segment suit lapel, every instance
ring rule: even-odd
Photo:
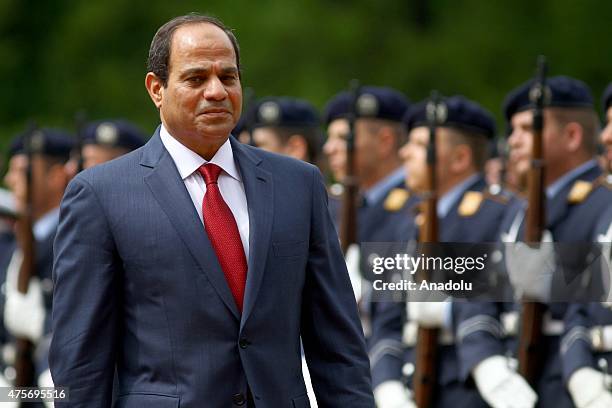
[[[240,315],[214,251],[187,190],[170,155],[161,142],[158,129],[144,149],[141,165],[152,168],[152,173],[145,177],[145,181],[155,198],[194,258],[213,286],[217,293],[236,318],[240,320]]]
[[[251,150],[231,138],[234,157],[239,167],[247,198],[249,218],[249,254],[248,267],[243,314],[240,327],[243,327],[254,307],[264,274],[265,264],[269,249],[273,215],[273,181],[271,173],[260,167],[261,159],[254,154]]]

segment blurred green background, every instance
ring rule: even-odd
[[[309,99],[320,108],[334,94],[347,86],[350,78],[359,78],[362,83],[393,86],[404,92],[414,101],[425,98],[433,87],[446,95],[461,93],[480,102],[497,116],[502,131],[500,104],[509,90],[534,74],[536,55],[543,52],[548,58],[551,74],[567,74],[583,79],[591,86],[597,101],[612,75],[612,53],[609,43],[612,38],[612,1],[546,0],[485,1],[419,0],[315,0],[300,2],[269,0],[243,2],[227,0],[192,1],[116,0],[0,0],[0,73],[3,85],[0,101],[0,151],[4,151],[10,138],[32,119],[45,126],[62,126],[74,131],[74,112],[84,109],[90,119],[124,117],[135,121],[149,134],[158,124],[158,116],[144,88],[145,67],[149,44],[157,28],[171,17],[193,11],[214,14],[235,30],[242,48],[243,87],[254,87],[256,95],[292,95]]]

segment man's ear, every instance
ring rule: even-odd
[[[473,165],[473,154],[472,150],[468,145],[464,144],[459,144],[452,149],[451,158],[451,169],[455,172],[461,174],[469,170]]]
[[[158,109],[162,106],[163,94],[164,87],[162,82],[160,78],[152,72],[147,72],[145,79],[145,86],[153,102]]]
[[[305,139],[302,135],[296,134],[289,137],[286,144],[285,149],[288,155],[289,155],[300,160],[307,161],[308,159],[308,147],[307,143]]]
[[[566,146],[568,152],[573,153],[577,151],[582,147],[584,138],[584,130],[580,124],[576,122],[569,122],[565,127],[565,133],[567,138],[567,142]]]

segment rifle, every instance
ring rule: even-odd
[[[77,112],[75,116],[76,134],[76,141],[75,146],[73,150],[77,165],[76,174],[80,173],[83,169],[84,165],[83,154],[83,143],[85,135],[84,134],[86,123],[86,113],[82,110]]]
[[[30,278],[35,275],[35,242],[33,234],[33,186],[32,163],[33,156],[32,139],[37,130],[37,126],[31,122],[24,137],[24,149],[27,156],[26,181],[26,205],[24,211],[20,216],[17,222],[17,229],[19,237],[19,242],[23,255],[23,259],[19,269],[17,284],[17,289],[21,294],[26,294],[28,290]],[[27,338],[17,338],[15,341],[16,350],[15,367],[16,372],[15,387],[26,387],[34,385],[34,367],[32,359],[33,349],[32,343]]]
[[[535,245],[540,243],[545,226],[544,157],[543,151],[544,149],[542,136],[544,127],[543,113],[546,102],[546,61],[544,56],[539,55],[536,78],[530,90],[530,99],[534,105],[533,122],[533,140],[531,164],[527,179],[528,197],[528,207],[526,217],[525,241],[529,244]],[[546,308],[544,304],[523,299],[522,304],[522,317],[520,325],[519,349],[518,350],[519,372],[533,387],[543,365],[542,357],[543,353],[543,333],[542,329],[543,317]]]
[[[342,210],[340,224],[340,237],[342,249],[345,255],[351,244],[357,243],[357,207],[358,185],[355,169],[355,122],[358,116],[356,105],[357,100],[359,96],[359,90],[360,86],[358,80],[352,80],[350,84],[350,108],[348,114],[349,131],[346,138],[347,151],[346,154],[346,173],[343,182],[344,187],[342,201]]]
[[[426,189],[421,207],[425,222],[419,227],[419,243],[437,243],[439,238],[438,227],[437,204],[436,159],[436,127],[442,122],[438,92],[433,91],[426,107],[430,138],[427,148],[427,172]],[[427,328],[419,325],[417,335],[415,372],[413,382],[413,386],[416,405],[420,408],[427,408],[433,406],[433,402],[436,382],[437,347],[439,330],[435,328]],[[421,270],[416,273],[418,282],[426,279],[425,272]]]

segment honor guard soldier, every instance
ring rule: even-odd
[[[22,294],[17,289],[17,282],[22,262],[22,251],[15,251],[7,271],[6,298],[4,313],[5,326],[12,336],[30,340],[34,345],[34,362],[38,384],[42,386],[52,386],[48,367],[47,356],[51,333],[51,310],[53,289],[52,274],[53,252],[53,243],[59,219],[59,205],[69,180],[65,167],[73,147],[73,137],[61,130],[44,128],[33,131],[29,136],[29,152],[25,145],[26,135],[19,136],[11,143],[8,172],[5,177],[5,183],[13,193],[18,211],[23,212],[29,204],[33,222],[34,271],[36,275],[30,279],[27,294]],[[28,166],[31,170],[31,186],[28,187],[28,178],[26,174]],[[26,198],[30,190],[31,196]],[[32,158],[30,164],[28,157]]]
[[[254,116],[252,126],[252,134],[254,145],[268,151],[286,155],[297,159],[315,164],[318,162],[322,143],[320,129],[320,124],[317,110],[308,102],[301,99],[285,97],[270,97],[259,100],[254,107]]]
[[[485,181],[484,167],[489,151],[489,142],[495,135],[495,124],[492,115],[476,103],[461,96],[454,96],[443,99],[438,105],[438,124],[436,130],[436,178],[437,214],[439,221],[439,242],[492,242],[497,237],[500,223],[510,209],[514,198],[505,191],[492,191]],[[406,381],[411,388],[411,378],[415,368],[415,351],[418,325],[440,329],[436,375],[436,391],[433,403],[435,407],[487,407],[474,387],[468,387],[461,374],[461,369],[456,354],[454,337],[452,333],[454,302],[433,302],[383,303],[373,322],[373,345],[370,352],[376,400],[379,408],[402,407],[412,407],[411,392],[405,389]],[[426,101],[411,108],[404,119],[409,132],[409,142],[399,151],[404,161],[409,189],[418,193],[426,190],[427,147],[430,140]],[[402,242],[416,240],[419,226],[422,222],[420,214],[414,219],[412,210],[405,208],[404,221],[398,226],[394,240]]]
[[[561,344],[561,353],[564,378],[577,408],[612,406],[612,306],[611,283],[612,264],[611,260],[612,234],[612,205],[600,217],[595,232],[594,241],[601,245],[601,258],[597,261],[601,266],[602,287],[606,288],[602,302],[580,303],[571,305],[566,312],[564,334]],[[604,172],[599,183],[612,189],[611,171],[612,159],[612,83],[605,90],[602,98],[605,126],[601,134],[601,140],[604,147]]]
[[[6,285],[6,271],[16,245],[13,231],[14,229],[14,222],[17,215],[13,195],[7,190],[0,188],[0,281],[2,285],[2,289],[0,292],[0,311],[3,313],[5,301]],[[10,386],[8,378],[14,378],[14,372],[12,367],[8,366],[4,358],[0,359],[0,387],[6,387]],[[0,324],[0,347],[2,347],[2,351],[11,347],[10,343],[10,337],[7,332],[2,321]]]
[[[89,123],[85,128],[84,132],[82,152],[83,162],[83,168],[86,169],[119,157],[144,145],[146,140],[144,134],[137,126],[126,120],[120,119],[115,119],[111,120],[103,120]]]
[[[545,102],[542,133],[545,201],[544,239],[562,243],[584,243],[592,242],[598,218],[612,203],[610,191],[599,183],[602,173],[595,159],[598,123],[590,90],[584,82],[565,76],[548,78],[542,91]],[[460,339],[459,354],[464,377],[472,376],[478,384],[480,378],[487,379],[483,372],[490,373],[489,400],[492,406],[509,406],[503,402],[510,399],[506,391],[512,382],[511,377],[493,376],[495,368],[501,366],[505,355],[517,353],[516,335],[523,344],[523,334],[519,334],[518,323],[526,320],[524,301],[520,320],[511,303],[461,304],[457,327]],[[538,406],[573,407],[572,398],[566,387],[569,376],[563,374],[560,350],[560,342],[567,303],[556,302],[544,305],[543,322],[534,326],[534,331],[539,339],[539,351],[535,357],[542,361],[530,381],[538,395]],[[525,178],[532,164],[532,149],[534,137],[534,105],[529,95],[534,82],[530,81],[511,91],[504,104],[504,114],[512,129],[509,136],[510,160],[518,174]],[[514,281],[525,286],[517,288],[529,299],[547,299],[551,294],[563,266],[583,262],[582,253],[558,253],[555,280],[544,285],[528,285],[526,277]],[[521,211],[504,221],[501,239],[505,242],[523,241],[526,228],[525,211]],[[506,252],[505,261],[510,278],[525,271],[525,265],[518,267],[517,256],[509,256]],[[576,276],[566,276],[567,282],[577,282]],[[521,347],[517,352],[529,352],[534,349]],[[483,391],[487,387],[478,387]]]
[[[357,216],[353,219],[341,213],[342,204],[347,212],[346,203],[342,203],[343,187],[337,183],[330,188],[329,208],[342,240],[343,230],[348,227],[340,222],[351,223],[354,230],[356,222],[356,238],[353,243],[390,241],[395,225],[401,217],[399,211],[410,198],[410,193],[405,186],[399,151],[406,138],[406,130],[401,120],[409,106],[409,100],[399,91],[386,87],[361,86],[350,92],[344,91],[334,96],[327,104],[324,111],[324,123],[327,129],[327,138],[322,150],[328,160],[328,165],[335,180],[340,182],[352,178],[357,190],[356,200],[349,203]],[[360,303],[362,323],[367,338],[370,332],[369,323],[377,305],[369,301],[369,282],[374,276],[366,273],[371,254],[361,253],[352,244],[345,254],[355,294]],[[349,157],[349,136],[353,142],[352,156]],[[352,160],[354,174],[349,174],[349,160]]]
[[[335,180],[342,181],[346,174],[347,153],[346,138],[349,131],[348,115],[355,109],[355,168],[361,196],[357,222],[359,242],[387,241],[398,219],[399,211],[410,196],[404,182],[404,175],[399,156],[399,147],[404,143],[406,136],[405,128],[401,120],[409,106],[407,98],[401,93],[391,88],[383,87],[364,86],[359,89],[354,108],[351,104],[351,98],[348,92],[342,92],[333,97],[326,106],[324,114],[324,122],[327,128],[327,139],[323,147],[323,153],[327,156],[329,167]],[[340,193],[333,187],[330,205],[337,224],[340,218],[338,201]]]

